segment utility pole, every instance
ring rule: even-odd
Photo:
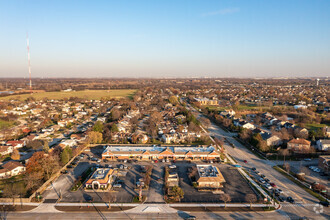
[[[27,40],[27,44],[28,58],[28,63],[29,79],[29,86],[30,92],[32,95],[32,87],[31,72],[30,57],[29,41],[28,34],[28,32],[26,36]]]

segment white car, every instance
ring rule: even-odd
[[[272,189],[271,185],[267,183],[264,185],[267,189]]]
[[[267,182],[262,178],[261,179],[260,177],[259,182],[263,184]]]
[[[114,184],[113,187],[116,188],[121,188],[123,186],[120,184]]]

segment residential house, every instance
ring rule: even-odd
[[[13,146],[14,149],[21,148],[25,146],[25,141],[19,140],[14,140],[10,141],[7,141],[6,144],[8,146]]]
[[[330,138],[330,127],[326,127],[326,137]]]
[[[321,151],[328,151],[330,148],[330,139],[321,139],[317,141],[316,144],[316,148]]]
[[[0,155],[4,156],[5,155],[11,154],[12,153],[14,148],[12,147],[14,146],[10,146],[2,145],[4,146],[0,146]]]
[[[278,146],[282,144],[283,143],[282,139],[275,135],[273,135],[270,133],[264,132],[266,133],[262,133],[261,135],[264,141],[265,140],[267,144],[267,146]]]
[[[288,142],[287,144],[287,148],[292,151],[296,153],[306,153],[310,152],[310,146],[311,142],[307,140],[299,138],[295,139],[293,139]]]
[[[0,169],[0,178],[10,178],[10,177],[18,175],[25,172],[26,168],[20,163],[16,161],[10,161],[8,162],[2,166],[4,168]]]

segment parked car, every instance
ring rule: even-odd
[[[256,174],[260,176],[262,174],[258,171],[256,171]]]
[[[329,207],[329,202],[327,201],[321,201],[318,203],[326,207]]]
[[[61,174],[67,174],[69,172],[67,170],[63,170],[62,169]]]
[[[271,185],[267,183],[264,185],[267,189],[272,189]]]
[[[196,218],[197,217],[191,215],[187,217],[186,216],[185,220],[195,220]]]
[[[121,188],[123,186],[120,184],[114,184],[113,187],[116,188]]]
[[[242,166],[238,164],[234,164],[233,167],[237,167],[238,168],[242,167]]]
[[[287,197],[287,201],[291,203],[295,203],[294,199],[291,197]]]
[[[261,174],[261,177],[263,178],[267,177],[263,174]]]
[[[267,178],[263,179],[268,183],[271,181]]]
[[[127,160],[125,158],[124,163],[127,163]]]
[[[276,190],[275,188],[275,193],[281,194],[282,192],[282,190],[278,188]]]
[[[247,160],[244,160],[244,163],[247,163]]]
[[[176,169],[176,165],[170,165],[169,168],[172,169]]]
[[[278,196],[278,200],[281,202],[284,202],[285,200],[283,196]]]
[[[270,183],[271,186],[275,188],[276,187],[277,187],[275,183]]]
[[[304,161],[311,161],[311,158],[305,158]]]
[[[263,184],[266,183],[264,179],[262,177],[261,179],[260,177],[259,182]]]
[[[254,167],[253,166],[252,171],[256,171],[256,168]]]

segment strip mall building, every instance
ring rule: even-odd
[[[182,146],[176,147],[173,146],[171,147],[147,146],[106,146],[102,154],[102,159],[112,160],[123,159],[151,160],[167,159],[178,160],[207,160],[220,161],[220,153],[217,152],[213,146],[205,147]]]

